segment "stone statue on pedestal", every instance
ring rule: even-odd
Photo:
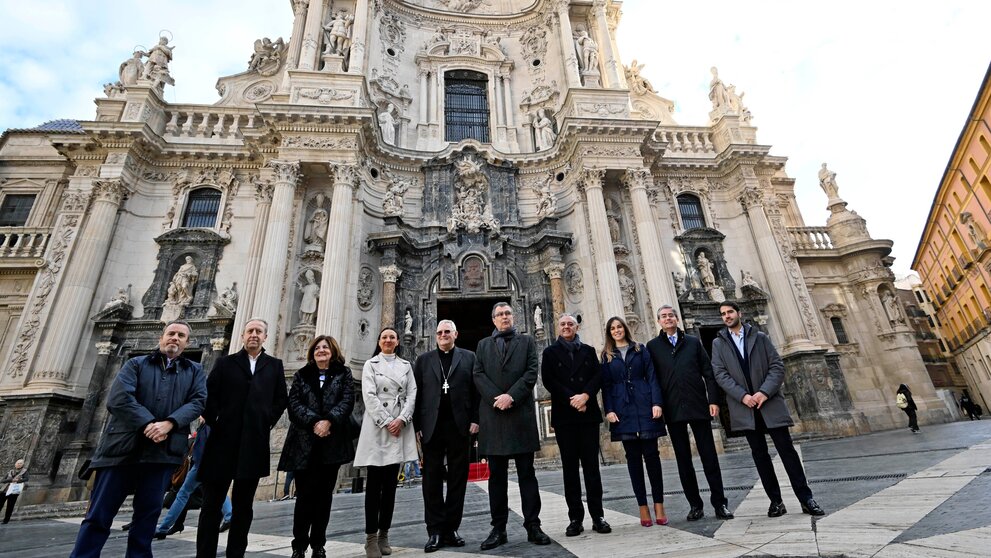
[[[708,289],[717,286],[713,271],[713,264],[708,259],[704,252],[700,252],[697,258],[696,263],[701,281],[703,287]]]
[[[350,47],[352,26],[354,17],[342,10],[335,14],[333,18],[323,26],[325,33],[325,45],[324,54],[332,54],[344,57],[346,58]]]
[[[905,318],[898,301],[895,295],[889,290],[885,290],[882,300],[886,314],[891,324],[901,323],[905,324]]]
[[[636,286],[634,281],[625,267],[619,267],[619,284],[625,313],[630,314],[635,312],[636,292]]]
[[[575,48],[577,52],[580,69],[583,72],[598,72],[598,48],[597,44],[589,35],[586,29],[580,29],[575,35],[574,40]]]
[[[124,87],[136,85],[138,80],[141,76],[144,66],[143,57],[147,54],[140,50],[135,50],[130,58],[122,63],[119,68],[119,74],[120,82]]]
[[[238,299],[238,294],[236,290],[236,282],[234,282],[231,287],[229,287],[219,294],[217,299],[214,303],[215,308],[226,312],[232,315],[236,312]]]
[[[396,117],[397,109],[394,104],[390,102],[378,113],[378,120],[380,125],[383,141],[387,144],[392,145],[396,145],[396,125],[397,119]]]
[[[838,193],[838,186],[836,180],[836,173],[831,171],[827,167],[827,163],[823,162],[818,174],[821,187],[827,195],[829,199],[835,199],[839,198]]]
[[[301,287],[302,297],[300,307],[300,325],[311,325],[315,323],[315,315],[318,305],[320,286],[316,283],[313,271],[309,269],[305,271],[304,276],[306,283]]]
[[[544,330],[544,325],[542,319],[542,311],[539,305],[536,305],[534,311],[534,315],[533,317],[535,326],[535,330]]]
[[[538,151],[549,149],[554,145],[557,135],[554,129],[554,123],[548,116],[546,108],[541,108],[533,115],[532,125],[534,130],[536,149]]]
[[[131,286],[130,284],[125,288],[119,288],[116,294],[105,304],[104,309],[105,310],[118,305],[128,305],[130,297],[129,293]]]
[[[304,240],[305,242],[304,251],[315,251],[323,254],[326,244],[326,237],[329,219],[328,212],[323,208],[325,197],[322,193],[318,193],[314,199],[315,208],[304,228]]]
[[[648,93],[657,93],[648,79],[640,74],[645,64],[638,64],[635,58],[629,66],[624,68],[628,86],[631,92],[637,95],[645,95]]]
[[[168,285],[167,298],[163,305],[161,321],[166,323],[180,318],[184,310],[193,300],[193,294],[199,274],[191,256],[185,256],[185,262],[179,268]]]
[[[148,58],[144,65],[142,75],[142,79],[150,80],[156,88],[161,88],[165,84],[174,85],[174,80],[170,74],[168,66],[173,57],[173,47],[168,46],[168,37],[161,36],[157,44],[149,51],[146,54]]]
[[[409,188],[409,184],[403,180],[394,180],[388,185],[386,194],[383,200],[383,212],[385,216],[402,216],[404,212],[404,194]]]
[[[408,309],[405,314],[404,321],[404,335],[413,336],[413,318],[410,311]]]

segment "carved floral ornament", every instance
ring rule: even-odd
[[[762,192],[756,187],[749,186],[744,189],[739,198],[741,204],[745,210],[749,209],[753,207],[758,207],[764,205],[764,198]]]
[[[355,150],[357,147],[357,142],[353,136],[341,137],[323,137],[301,136],[286,136],[282,138],[281,147],[308,148],[338,150]]]
[[[352,189],[356,191],[359,186],[358,176],[356,167],[354,165],[346,164],[331,164],[330,167],[331,173],[334,178],[334,185],[342,184],[343,185],[350,185]]]
[[[102,180],[97,180],[93,181],[93,199],[110,202],[115,205],[119,205],[127,196],[129,191],[124,185],[122,179],[118,179]]]
[[[268,167],[274,170],[276,183],[287,183],[295,188],[301,178],[300,169],[300,161],[287,161],[273,160],[268,163]]]
[[[653,178],[650,172],[646,169],[630,169],[626,171],[623,180],[624,184],[631,190],[642,188],[646,189],[653,184]]]
[[[704,197],[709,195],[713,185],[707,177],[672,177],[667,179],[667,185],[673,196],[677,196],[683,193],[693,193],[698,194]]]
[[[846,317],[848,313],[847,307],[845,305],[838,303],[830,303],[819,309],[827,319],[834,317]]]
[[[587,168],[578,178],[576,185],[582,194],[584,194],[588,188],[602,188],[606,172],[605,169],[597,168]]]

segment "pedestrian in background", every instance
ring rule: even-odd
[[[908,426],[911,432],[916,433],[920,431],[917,420],[917,407],[912,396],[910,389],[904,384],[900,384],[896,392],[896,406],[904,412],[908,418]]]
[[[0,484],[0,508],[5,507],[2,524],[8,524],[12,514],[14,506],[28,479],[28,473],[24,459],[18,459],[11,470],[7,472]]]

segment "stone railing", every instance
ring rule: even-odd
[[[205,139],[235,139],[240,137],[239,130],[243,128],[251,128],[255,127],[256,114],[252,111],[234,108],[221,108],[199,105],[172,105],[165,110],[167,122],[163,136],[169,142],[180,142],[201,141]]]
[[[669,144],[668,151],[672,152],[695,153],[715,153],[716,149],[712,142],[712,135],[710,129],[705,127],[674,127],[670,128],[658,128],[654,134],[655,140]]]
[[[830,250],[834,248],[830,238],[829,232],[826,227],[793,227],[788,229],[793,246],[797,250]]]
[[[49,229],[17,227],[0,227],[0,258],[39,258],[43,256],[50,233]]]

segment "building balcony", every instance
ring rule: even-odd
[[[805,250],[809,251],[824,250],[832,250],[834,247],[827,227],[790,227],[788,230],[791,240],[796,250]]]
[[[40,259],[44,254],[50,234],[50,228],[4,227],[0,227],[0,263],[16,263],[17,259],[28,260]]]

